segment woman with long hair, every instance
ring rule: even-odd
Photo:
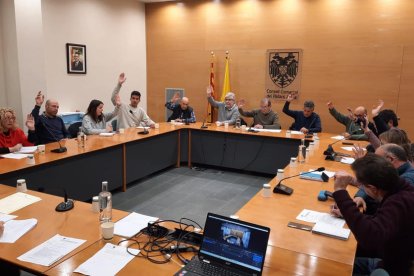
[[[112,132],[112,126],[106,123],[113,119],[118,114],[119,106],[120,101],[118,96],[116,107],[113,111],[108,113],[104,113],[103,110],[104,105],[102,101],[94,99],[90,103],[87,110],[82,122],[82,129],[85,134],[89,135]]]

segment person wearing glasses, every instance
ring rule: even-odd
[[[212,96],[212,91],[211,87],[207,87],[207,98],[212,107],[217,108],[218,108],[218,121],[215,123],[218,125],[225,125],[223,124],[227,123],[230,125],[235,125],[237,118],[239,118],[240,114],[239,113],[238,108],[235,102],[235,94],[232,92],[228,92],[225,96],[225,100],[226,101],[222,102],[215,101],[213,97]]]
[[[278,114],[272,110],[271,105],[271,101],[267,98],[263,98],[260,102],[260,109],[256,109],[251,111],[243,111],[243,107],[245,104],[245,100],[241,99],[238,103],[238,110],[241,115],[245,117],[252,117],[253,121],[252,126],[258,129],[281,129],[279,122]]]
[[[368,140],[368,137],[364,133],[364,125],[363,125],[366,121],[365,119],[367,115],[367,109],[362,106],[357,107],[352,113],[352,110],[348,108],[349,114],[345,115],[337,111],[330,100],[327,104],[330,113],[337,121],[345,126],[345,131],[343,135],[346,139],[353,140]],[[376,128],[369,123],[371,125],[367,126],[371,129],[375,129]]]
[[[304,102],[304,106],[303,111],[295,111],[289,109],[290,103],[294,98],[293,94],[289,94],[287,98],[282,111],[287,115],[295,119],[289,130],[301,131],[303,133],[307,134],[320,132],[322,131],[321,122],[320,116],[314,112],[315,105],[314,102],[309,100]]]
[[[28,133],[29,137],[26,136],[22,129],[19,128],[17,124],[16,119],[15,111],[10,108],[0,108],[0,153],[7,153],[18,152],[22,146],[33,146],[33,144],[36,140],[34,118],[30,115],[27,116],[26,125],[29,129]]]

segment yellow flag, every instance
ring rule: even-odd
[[[224,101],[225,99],[225,95],[229,92],[231,91],[230,84],[229,67],[229,60],[227,55],[226,59],[225,68],[225,72],[223,84],[223,88],[221,96],[221,101]]]

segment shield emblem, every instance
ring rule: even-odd
[[[281,88],[288,87],[295,79],[298,73],[299,65],[299,52],[269,52],[269,75],[274,84]]]

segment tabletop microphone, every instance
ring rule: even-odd
[[[54,135],[52,131],[49,130],[49,129],[44,122],[42,118],[43,115],[40,115],[39,118],[40,121],[43,126],[56,142],[57,142],[59,146],[60,147],[56,149],[52,149],[51,152],[56,153],[62,153],[67,152],[67,148],[61,144],[59,139]]]
[[[74,201],[72,199],[68,199],[68,198],[67,194],[66,189],[63,188],[64,192],[64,201],[58,204],[55,209],[58,212],[63,212],[68,211],[74,208]]]
[[[347,157],[351,156],[347,154],[337,153],[334,151],[333,146],[334,145],[337,143],[346,139],[346,137],[342,137],[344,138],[339,139],[336,141],[328,145],[327,149],[322,153],[325,155],[326,155],[326,160],[335,160],[335,156],[349,156]],[[357,133],[358,131],[359,130],[355,130],[349,135],[353,135]]]
[[[274,187],[273,192],[273,193],[277,193],[286,195],[290,195],[293,193],[293,189],[287,186],[282,184],[281,182],[284,180],[295,177],[310,173],[315,172],[321,172],[325,170],[325,168],[324,167],[320,167],[315,170],[313,170],[306,172],[302,172],[296,175],[291,176],[281,179],[278,184]]]
[[[323,190],[319,192],[317,199],[320,201],[327,201],[329,197],[332,198],[333,198],[332,192],[324,190]]]
[[[205,117],[202,124],[201,129],[202,129],[208,128],[209,127],[205,125],[205,120],[206,122],[207,117]]]

